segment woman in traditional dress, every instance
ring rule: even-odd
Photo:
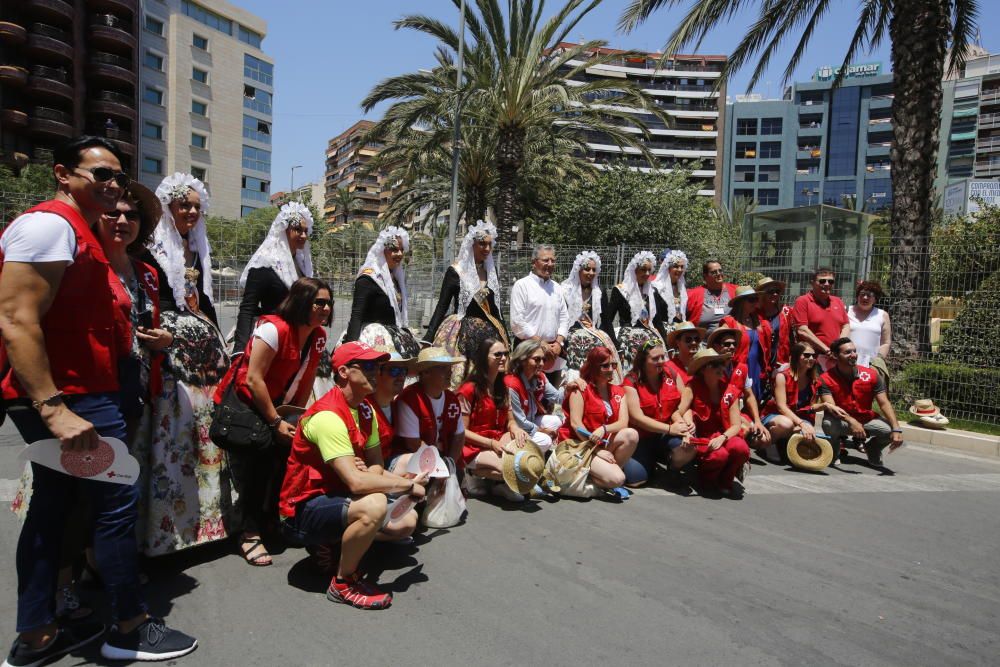
[[[369,249],[366,259],[358,273],[354,286],[351,316],[342,342],[360,341],[383,352],[397,352],[404,358],[416,357],[420,349],[419,343],[408,327],[407,288],[403,263],[405,254],[409,249],[409,236],[405,229],[391,226],[383,230]]]
[[[685,278],[685,274],[688,264],[688,258],[683,251],[666,249],[660,267],[652,283],[657,292],[658,301],[657,306],[662,313],[666,313],[664,320],[667,326],[671,326],[683,322],[686,316],[687,302],[687,294]]]
[[[600,289],[599,280],[601,261],[596,252],[584,251],[577,255],[569,276],[562,284],[570,322],[570,331],[564,346],[566,364],[564,380],[568,381],[576,379],[589,351],[595,346],[602,346],[612,350],[615,363],[621,364],[616,350],[615,333],[611,324],[610,309],[606,294]],[[622,381],[620,370],[616,370],[615,385]]]
[[[244,291],[239,309],[232,352],[234,356],[243,352],[259,317],[274,313],[297,278],[314,276],[309,239],[313,226],[313,221],[309,208],[298,202],[290,202],[282,206],[266,237],[246,265],[239,281],[240,286]]]
[[[153,429],[148,455],[149,467],[144,469],[146,506],[140,513],[140,546],[147,555],[159,555],[227,537],[223,519],[229,497],[228,473],[223,456],[208,436],[216,387],[230,365],[211,298],[211,260],[205,221],[209,198],[203,183],[189,174],[176,173],[162,181],[155,193],[163,205],[163,216],[154,233],[151,249],[143,258],[157,272],[162,313],[161,326],[173,335],[173,344],[165,350],[161,392],[153,404]]]
[[[622,282],[612,289],[607,317],[609,326],[618,318],[617,345],[618,353],[622,363],[622,371],[627,374],[637,351],[649,340],[657,340],[661,345],[666,334],[660,330],[663,314],[657,309],[655,295],[656,291],[650,279],[656,268],[656,260],[651,252],[643,251],[634,255],[626,268]]]
[[[464,356],[467,362],[453,366],[452,386],[457,387],[469,370],[469,366],[483,340],[494,338],[509,346],[509,338],[501,311],[496,301],[499,295],[499,282],[493,254],[493,244],[497,234],[495,226],[491,222],[479,221],[468,230],[463,240],[455,263],[446,270],[438,302],[424,338],[435,346],[444,348],[452,356]]]

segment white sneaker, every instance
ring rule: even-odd
[[[509,488],[505,483],[501,482],[494,485],[491,490],[492,495],[502,498],[511,502],[519,503],[524,501],[525,497]]]

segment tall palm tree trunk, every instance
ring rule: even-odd
[[[523,162],[525,132],[519,129],[501,127],[499,133],[497,153],[498,189],[495,210],[497,217],[497,229],[500,243],[511,243],[517,240],[514,228],[517,212],[518,173]]]
[[[890,27],[894,76],[894,100],[892,106],[894,141],[891,152],[893,199],[890,224],[892,241],[890,282],[894,353],[903,357],[929,352],[930,294],[930,232],[934,194],[933,190],[942,98],[942,79],[949,25],[949,4],[940,0],[895,0]]]

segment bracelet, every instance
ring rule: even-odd
[[[32,400],[32,406],[36,411],[40,411],[42,407],[48,405],[50,406],[61,401],[61,397],[64,395],[64,391],[57,391],[56,393],[42,400]]]
[[[903,432],[904,431],[900,428],[896,428],[898,429],[891,429],[891,433],[898,433],[902,434]]]
[[[282,421],[282,417],[278,416],[268,424],[271,429],[275,429],[280,423]]]

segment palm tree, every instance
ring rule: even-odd
[[[387,110],[384,123],[397,128],[416,126],[441,136],[441,142],[450,142],[451,117],[457,104],[462,108],[463,144],[471,134],[481,130],[483,142],[488,139],[497,180],[493,202],[501,241],[511,241],[519,209],[519,195],[523,188],[525,166],[533,161],[530,151],[537,147],[568,161],[585,159],[587,132],[602,134],[608,142],[635,149],[653,165],[656,160],[638,139],[649,134],[641,115],[653,115],[665,123],[670,120],[636,84],[622,79],[599,79],[582,83],[567,83],[568,78],[582,78],[586,69],[622,57],[602,50],[606,43],[594,40],[578,45],[563,44],[570,33],[601,0],[568,0],[549,20],[542,22],[543,0],[476,0],[466,14],[466,25],[470,36],[465,49],[465,76],[461,87],[456,89],[454,59],[460,39],[455,29],[424,15],[407,16],[394,25],[423,32],[439,40],[438,65],[434,70],[393,77],[378,84],[362,103],[367,111],[382,101],[395,101]]]
[[[359,209],[362,203],[361,199],[353,192],[344,187],[339,187],[334,194],[333,201],[334,207],[334,211],[337,216],[343,216],[340,224],[347,225],[350,215]]]
[[[860,52],[876,48],[887,36],[891,41],[894,95],[892,106],[893,140],[890,153],[893,194],[890,222],[892,242],[890,283],[895,350],[906,357],[929,351],[930,279],[929,245],[934,198],[933,185],[942,98],[942,81],[949,45],[952,53],[952,71],[962,70],[968,45],[977,28],[978,0],[862,0],[857,25],[844,59],[845,67]],[[664,54],[677,53],[687,45],[698,45],[709,31],[744,8],[758,6],[758,15],[725,65],[722,79],[751,61],[757,61],[748,89],[754,87],[785,38],[798,33],[796,47],[783,74],[786,82],[791,78],[823,16],[831,10],[831,0],[696,0],[668,40]],[[631,30],[659,8],[679,6],[682,0],[632,0],[621,17],[621,28]],[[836,83],[847,69],[843,67]]]

